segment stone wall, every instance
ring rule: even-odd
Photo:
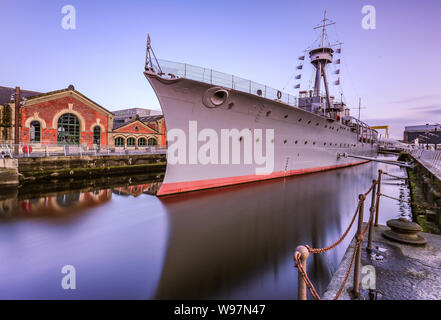
[[[18,178],[18,163],[17,159],[14,159],[6,158],[4,159],[0,159],[0,187],[17,185],[19,181]]]
[[[24,181],[34,180],[63,179],[95,177],[99,177],[117,175],[125,175],[135,173],[164,172],[166,167],[166,154],[150,154],[148,155],[123,155],[101,156],[81,156],[32,158],[20,158],[18,165],[20,174]]]

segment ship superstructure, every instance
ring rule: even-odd
[[[329,91],[326,66],[333,61],[334,48],[325,44],[326,28],[330,23],[324,16],[321,45],[309,51],[309,58],[315,70],[314,90],[300,92],[297,97],[255,82],[220,72],[187,64],[156,59],[148,36],[145,75],[158,97],[166,122],[169,149],[166,174],[158,195],[165,195],[287,176],[351,166],[365,162],[346,155],[371,156],[377,153],[377,132],[361,121],[349,115],[349,110],[343,101],[336,101]],[[320,92],[323,80],[325,93]]]

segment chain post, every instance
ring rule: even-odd
[[[296,257],[299,253],[300,255],[300,263],[304,271],[305,270],[306,272],[306,262],[309,255],[310,254],[308,249],[304,246],[298,246],[295,251],[294,256],[294,263],[296,263]],[[298,300],[307,300],[307,286],[305,281],[299,270],[298,273]]]
[[[377,227],[378,226],[379,210],[380,201],[381,191],[381,180],[383,171],[380,168],[378,171],[377,188],[377,194],[376,207],[375,224],[373,224]]]
[[[369,227],[368,240],[368,244],[366,249],[368,253],[372,253],[372,243],[374,222],[373,215],[376,209],[376,205],[375,201],[377,196],[376,194],[377,182],[376,180],[373,180],[373,187],[372,191],[371,204],[369,214],[370,212],[369,219]]]
[[[358,222],[358,227],[356,237],[357,243],[356,241],[356,246],[353,250],[357,250],[355,265],[354,272],[354,276],[353,287],[352,292],[355,298],[359,298],[359,282],[360,278],[361,256],[361,251],[363,232],[363,222],[364,204],[365,196],[362,194],[359,195],[359,200],[361,203],[359,210],[358,217],[359,217]]]

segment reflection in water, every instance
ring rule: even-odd
[[[196,192],[159,199],[147,193],[154,192],[159,184],[149,183],[82,192],[60,193],[27,199],[10,198],[0,201],[0,246],[0,298],[55,298],[59,299],[102,298],[168,299],[173,298],[296,299],[297,272],[293,267],[292,255],[296,246],[300,244],[322,247],[334,242],[346,228],[354,212],[358,193],[366,192],[379,167],[395,175],[406,175],[400,168],[370,163],[365,165],[322,173]],[[352,234],[337,249],[325,254],[311,256],[308,260],[308,273],[320,292],[324,291],[351,238]],[[398,215],[410,216],[410,210],[406,204],[400,205],[391,199],[382,199],[380,223]],[[61,267],[67,264],[74,265],[77,271],[77,289],[69,291],[61,289]],[[408,199],[409,193],[402,181],[386,179],[381,192]]]

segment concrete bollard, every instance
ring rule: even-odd
[[[294,262],[296,263],[295,257],[299,254],[300,254],[300,263],[304,271],[305,270],[306,272],[306,262],[309,255],[310,254],[308,250],[305,246],[298,246],[295,251],[294,256]],[[307,300],[307,286],[299,270],[298,275],[298,300]]]

